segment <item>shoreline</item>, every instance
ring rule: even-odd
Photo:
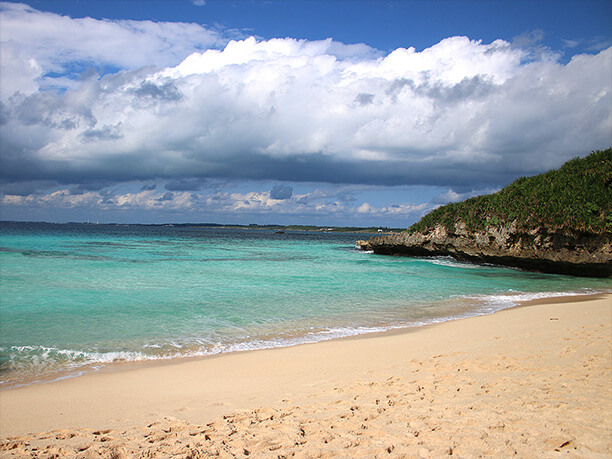
[[[116,368],[60,381],[0,391],[0,436],[4,438],[30,434],[22,443],[11,443],[16,452],[35,444],[54,449],[63,442],[54,436],[32,436],[31,432],[60,431],[91,442],[91,448],[112,447],[134,452],[128,433],[171,423],[177,430],[193,431],[196,427],[219,426],[243,412],[255,417],[265,409],[306,420],[319,419],[321,426],[334,420],[321,413],[334,413],[334,407],[366,398],[380,389],[379,400],[393,392],[398,406],[405,402],[405,410],[396,415],[416,419],[425,416],[427,422],[439,422],[445,409],[457,409],[465,414],[465,400],[478,406],[478,415],[512,411],[500,416],[507,428],[515,421],[519,424],[529,418],[543,417],[531,434],[551,435],[561,421],[572,438],[558,442],[557,448],[567,441],[585,455],[591,450],[612,453],[611,430],[608,408],[612,408],[612,389],[609,385],[612,293],[567,298],[538,299],[490,314],[414,328],[351,337],[291,347],[231,353],[169,362],[131,362]],[[360,436],[363,443],[375,448],[378,438],[393,437],[394,449],[398,454],[413,440],[386,428],[373,437]],[[394,419],[391,412],[358,420],[367,427],[374,420]],[[99,443],[93,429],[106,429],[113,442]],[[597,440],[581,427],[582,419],[592,419],[587,426],[605,436]],[[249,424],[237,430],[244,441],[260,423]],[[144,445],[166,455],[165,445],[142,439]],[[432,393],[446,389],[434,397],[422,399],[417,386]],[[495,395],[470,393],[482,386],[490,386]],[[448,434],[461,432],[462,421],[456,420]],[[530,407],[539,404],[549,408],[534,414]],[[521,451],[518,436],[512,447]],[[433,440],[419,448],[438,444]]]
[[[373,326],[365,331],[356,331],[343,336],[324,337],[324,330],[312,336],[312,341],[307,340],[308,334],[303,335],[294,342],[288,341],[280,344],[276,343],[268,346],[239,349],[222,350],[218,352],[202,353],[154,357],[132,360],[119,359],[115,361],[108,362],[100,361],[78,366],[71,370],[61,369],[36,378],[0,382],[0,394],[4,391],[22,388],[33,385],[48,384],[71,379],[108,372],[125,371],[151,366],[167,366],[186,362],[210,359],[240,353],[266,351],[322,343],[339,340],[348,340],[396,334],[409,333],[424,327],[435,326],[449,322],[494,314],[509,309],[553,302],[586,301],[590,298],[600,295],[612,294],[612,290],[604,291],[583,293],[569,292],[519,292],[518,297],[543,294],[548,296],[538,298],[511,300],[514,304],[507,306],[496,306],[494,310],[490,311],[485,310],[484,302],[480,307],[461,315],[432,319],[427,322],[419,322],[401,325],[389,325]],[[466,300],[461,295],[456,299]],[[380,331],[376,328],[385,328]],[[331,333],[336,329],[330,329]],[[510,299],[511,295],[506,294]]]

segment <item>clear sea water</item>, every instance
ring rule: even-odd
[[[492,266],[478,266],[441,258],[426,259],[380,256],[355,249],[355,241],[368,236],[361,234],[310,232],[287,232],[279,235],[273,231],[172,226],[0,223],[0,387],[81,374],[116,361],[163,359],[284,346],[403,327],[411,327],[496,311],[530,298],[612,291],[611,280],[539,274]]]

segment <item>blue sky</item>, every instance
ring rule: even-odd
[[[542,31],[542,45],[557,49],[566,47],[564,40],[583,41],[577,49],[565,49],[568,55],[583,51],[593,44],[590,40],[609,39],[612,32],[611,20],[612,8],[609,1],[577,0],[546,0],[542,1],[522,0],[390,0],[284,0],[268,1],[232,0],[208,0],[200,7],[190,0],[70,0],[66,1],[38,0],[27,3],[37,9],[75,17],[91,17],[99,19],[127,19],[178,22],[194,22],[226,30],[237,29],[243,34],[253,34],[264,39],[291,37],[315,40],[330,38],[345,43],[365,43],[384,52],[389,52],[399,47],[413,46],[420,51],[450,36],[463,35],[489,42],[502,38],[508,40],[538,30]]]
[[[295,1],[143,1],[60,1],[0,2],[0,219],[8,220],[139,222],[309,223],[323,225],[408,226],[437,205],[500,189],[519,176],[536,174],[559,166],[566,160],[612,144],[612,1],[424,1]]]

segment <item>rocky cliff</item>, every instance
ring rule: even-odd
[[[377,254],[415,256],[450,256],[459,260],[480,263],[495,264],[549,273],[597,277],[612,277],[612,233],[594,234],[576,231],[551,232],[544,227],[535,228],[529,231],[518,230],[515,224],[492,226],[485,230],[475,231],[467,231],[465,224],[459,222],[453,231],[448,231],[442,224],[427,232],[399,233],[375,237],[356,243],[364,250],[370,250]]]
[[[451,256],[457,259],[481,263],[491,263],[551,273],[558,273],[582,276],[612,277],[612,149],[593,152],[587,157],[570,160],[559,169],[528,178],[520,178],[497,193],[471,198],[462,202],[449,204],[435,209],[409,228],[406,232],[372,238],[358,243],[362,248],[380,254],[419,256]]]

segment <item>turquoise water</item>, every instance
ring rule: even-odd
[[[494,311],[533,297],[612,290],[612,281],[530,273],[511,269],[463,264],[445,258],[423,259],[376,256],[355,249],[355,241],[364,235],[311,232],[287,232],[283,234],[260,230],[126,225],[65,225],[1,223],[0,230],[0,376],[3,386],[88,371],[113,361],[173,358],[290,345],[395,328],[414,326]]]

